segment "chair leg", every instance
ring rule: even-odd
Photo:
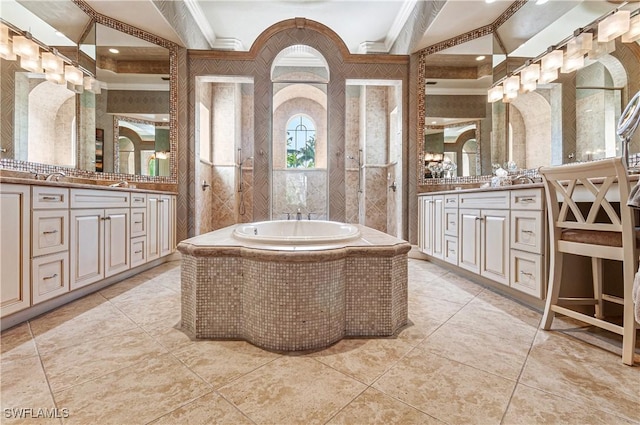
[[[544,313],[542,319],[541,325],[544,330],[549,330],[551,327],[555,313],[552,311],[551,307],[557,304],[560,291],[560,285],[562,277],[563,253],[557,252],[552,252],[550,262],[550,272],[547,295]]]
[[[602,258],[592,257],[592,265],[593,283],[594,297],[598,303],[595,306],[595,317],[599,319],[603,319],[604,317],[603,307],[602,292],[603,273]]]
[[[632,292],[635,273],[635,265],[633,261],[625,261],[623,265],[624,281],[624,290],[623,335],[622,360],[624,364],[632,366],[634,363],[634,356],[636,341],[636,323],[634,313],[634,308]]]

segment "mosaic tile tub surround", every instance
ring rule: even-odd
[[[299,351],[326,347],[345,337],[356,336],[391,336],[408,323],[407,281],[407,254],[411,247],[408,242],[364,226],[358,226],[362,238],[340,244],[316,246],[308,250],[295,246],[279,246],[255,244],[233,238],[234,225],[183,241],[177,248],[182,254],[181,274],[182,288],[182,329],[197,338],[222,339],[244,339],[262,348],[279,351]]]

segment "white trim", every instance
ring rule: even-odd
[[[358,53],[364,54],[371,53],[388,53],[389,47],[387,47],[385,43],[379,42],[365,41],[360,44],[358,49]]]
[[[184,0],[184,2],[203,35],[211,47],[213,47],[216,41],[216,37],[214,32],[204,14],[197,0]]]
[[[384,41],[384,45],[386,46],[386,53],[390,50],[410,16],[416,5],[417,0],[405,0],[392,25]]]
[[[231,38],[217,38],[214,43],[211,44],[211,47],[216,50],[226,50],[241,51],[245,51],[241,41],[237,39]]]

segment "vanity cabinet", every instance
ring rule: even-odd
[[[467,193],[459,195],[459,235],[458,239],[459,255],[459,266],[465,269],[481,275],[502,284],[509,285],[509,210],[510,200],[508,191],[498,191],[494,192]]]
[[[148,224],[147,215],[147,194],[142,194],[136,193],[131,195],[130,238],[130,263],[132,268],[147,262],[147,228]]]
[[[130,268],[130,258],[129,254],[130,240],[129,236],[130,220],[130,194],[126,192],[118,192],[112,193],[104,191],[104,198],[99,190],[71,189],[71,244],[71,289],[76,289],[126,270]],[[89,203],[96,207],[104,207],[88,209],[84,207]]]
[[[511,216],[510,265],[511,271],[510,284],[513,288],[538,298],[544,298],[545,294],[547,270],[546,257],[547,259],[547,227],[544,203],[544,191],[540,188],[534,189],[523,189],[511,191]]]
[[[460,268],[540,299],[544,298],[547,272],[547,229],[543,187],[521,188],[516,187],[506,189],[470,191],[423,195],[419,195],[419,244],[422,252],[433,257],[442,259]],[[438,241],[442,241],[442,255],[437,249]]]
[[[420,231],[422,243],[421,251],[426,254],[438,258],[443,259],[445,254],[444,247],[444,196],[422,196],[421,203],[422,205],[420,225]]]
[[[60,187],[45,187],[33,186],[32,192],[31,253],[32,301],[34,305],[70,291],[69,265],[69,189]]]
[[[170,195],[152,194],[148,194],[147,199],[147,220],[148,224],[147,233],[147,261],[162,257],[173,252],[175,244],[174,232],[172,231],[174,218],[173,215],[175,201],[175,197]]]
[[[29,186],[10,184],[2,184],[0,188],[0,293],[0,314],[4,317],[29,307],[31,300],[31,289],[29,259],[30,261],[30,220],[31,194]]]

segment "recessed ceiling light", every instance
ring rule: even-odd
[[[109,51],[110,53],[117,54],[119,53],[119,50],[114,48],[110,48]]]
[[[546,3],[547,2],[549,1],[547,0],[537,0],[536,3],[536,5],[541,5]]]
[[[59,37],[65,37],[65,36],[62,32],[58,31],[55,31],[55,35]]]
[[[483,55],[481,55],[476,57],[476,61],[481,61],[485,59],[487,57]]]
[[[169,119],[165,117],[161,119],[164,121],[168,121]]]
[[[494,2],[497,0],[484,0],[486,1],[484,2],[489,4]]]
[[[432,121],[431,124],[437,124],[437,121]]]

